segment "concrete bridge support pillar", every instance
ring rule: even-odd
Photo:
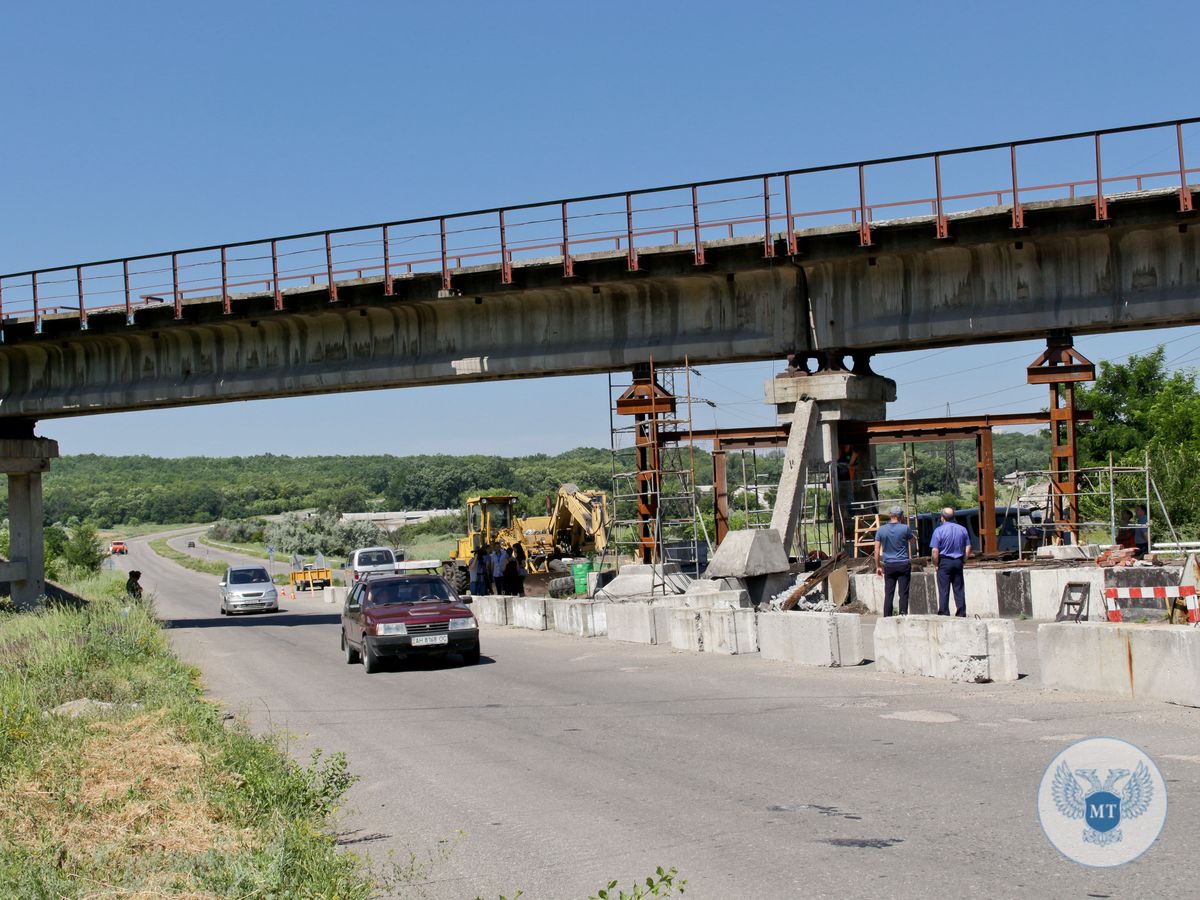
[[[26,437],[0,437],[0,471],[8,475],[8,514],[10,541],[9,562],[0,563],[0,581],[10,582],[12,601],[19,610],[32,608],[45,591],[42,486],[42,473],[48,469],[50,460],[59,456],[57,442],[48,439],[33,437],[31,423]]]
[[[866,365],[858,365],[859,372],[830,370],[808,373],[801,369],[791,369],[765,384],[766,403],[775,404],[779,420],[792,425],[784,462],[784,469],[770,525],[779,533],[789,554],[793,552],[800,515],[803,511],[804,488],[809,471],[832,472],[836,478],[839,460],[853,459],[852,465],[866,468],[873,462],[869,446],[847,446],[844,423],[876,421],[885,419],[886,403],[896,399],[896,382],[872,373]],[[849,496],[849,485],[839,498],[842,528],[853,529],[850,501],[863,498]]]

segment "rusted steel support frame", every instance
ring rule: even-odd
[[[976,447],[977,491],[980,513],[980,524],[981,548],[983,553],[994,553],[998,551],[998,537],[996,531],[995,477],[992,434],[991,428],[983,428],[976,435]]]
[[[797,252],[797,244],[794,223],[792,208],[792,201],[790,183],[790,174],[784,177],[785,210],[787,221],[787,251],[789,256],[795,256]]]
[[[726,451],[722,446],[721,440],[717,437],[712,444],[714,509],[715,531],[715,542],[718,547],[722,543],[729,531],[729,504]]]

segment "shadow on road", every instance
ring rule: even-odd
[[[340,615],[335,613],[304,615],[283,610],[278,613],[257,613],[201,618],[181,618],[162,620],[165,628],[255,627],[286,627],[320,625],[337,625],[340,621]]]

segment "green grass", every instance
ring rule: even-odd
[[[60,607],[29,613],[0,613],[0,897],[158,896],[315,897],[366,898],[386,888],[359,857],[337,849],[330,818],[353,779],[342,756],[314,754],[307,766],[291,760],[276,739],[255,737],[241,723],[227,723],[219,706],[204,699],[198,672],[174,657],[149,602],[132,602],[123,592],[120,573],[107,573],[65,585],[90,601],[79,609]],[[58,704],[81,698],[109,702],[115,706],[79,719],[47,713]]]
[[[225,574],[227,567],[225,563],[203,560],[177,550],[169,546],[165,537],[148,542],[151,550],[160,556],[186,568],[203,573],[221,576]]]
[[[451,535],[435,536],[422,536],[413,542],[405,544],[403,548],[407,559],[414,560],[434,559],[445,560],[450,559],[450,554],[457,546],[457,538]]]
[[[201,527],[196,523],[162,524],[142,523],[144,524],[115,526],[110,529],[101,530],[96,533],[103,541],[108,542],[114,539],[128,539],[155,533],[162,532],[182,530],[194,527]]]
[[[232,552],[265,560],[270,559],[263,544],[252,543],[237,543],[218,541],[202,534],[199,538],[200,543],[215,549]],[[275,557],[277,561],[281,559],[280,554],[276,553]],[[286,564],[287,560],[285,555],[282,561]]]

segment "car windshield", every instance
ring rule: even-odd
[[[268,583],[270,579],[265,569],[259,568],[253,569],[235,569],[230,571],[228,580],[230,584],[251,584]]]
[[[395,560],[390,550],[382,549],[384,550],[377,550],[360,552],[358,559],[358,566],[367,566],[388,565],[393,564]]]
[[[451,602],[457,599],[446,583],[440,578],[425,578],[378,584],[370,584],[368,606],[385,606],[401,604],[410,604],[430,599],[446,602]]]

